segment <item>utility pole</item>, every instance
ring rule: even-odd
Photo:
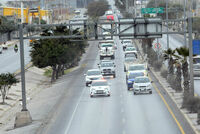
[[[168,0],[166,0],[166,16],[167,30],[167,49],[169,49],[169,40],[168,27]]]
[[[126,12],[128,12],[128,0],[126,0]]]
[[[24,18],[23,5],[23,1],[21,1],[21,24],[25,23],[24,22]]]
[[[190,75],[190,95],[194,96],[194,79],[193,64],[193,53],[192,38],[192,12],[190,12],[188,18],[188,24],[189,38],[189,61],[190,65],[189,63]]]
[[[186,21],[182,22],[184,23],[184,43],[185,47],[187,47],[186,34]],[[186,0],[184,0],[184,21],[186,18]]]

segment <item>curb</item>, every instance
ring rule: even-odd
[[[166,85],[163,85],[162,81],[159,79],[157,75],[151,67],[149,68],[150,70],[156,78],[157,79],[159,83],[167,93],[172,100],[173,102],[178,108],[181,113],[187,121],[188,122],[190,126],[196,134],[200,134],[200,132],[193,124],[191,120],[188,116],[188,115],[182,112],[184,111],[180,109],[177,102],[176,101],[172,95],[167,89],[165,86]],[[141,56],[143,58],[144,55],[143,54],[141,51],[141,50],[142,49],[138,49]],[[138,45],[139,44],[135,42],[136,46],[139,48]],[[197,95],[196,93],[195,95]]]
[[[150,70],[156,78],[160,84],[170,97],[172,100],[176,105],[180,111],[187,121],[193,130],[196,134],[199,134],[199,130],[198,132],[197,128],[195,128],[195,127],[190,119],[187,115],[188,114],[183,113],[183,110],[180,109],[178,104],[170,92],[166,89],[165,85],[163,85],[161,80],[159,79],[157,75],[153,70],[151,67]]]
[[[25,67],[25,71],[31,67],[33,65],[31,61],[30,63],[28,63]],[[14,72],[14,74],[15,76],[21,73],[21,69],[18,69],[18,70]]]

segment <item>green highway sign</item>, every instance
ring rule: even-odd
[[[146,14],[157,13],[164,13],[164,8],[162,7],[158,7],[160,8],[142,8],[141,11],[142,14]]]

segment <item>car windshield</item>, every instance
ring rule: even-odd
[[[145,70],[145,69],[144,65],[135,65],[133,66],[129,66],[129,71],[144,70]]]
[[[137,83],[146,83],[150,82],[148,78],[136,78],[134,82]]]
[[[123,41],[123,43],[131,43],[133,42],[126,40],[128,41]]]
[[[143,72],[140,72],[136,73],[130,73],[128,77],[130,79],[135,79],[135,78],[140,76],[144,76],[144,73]]]
[[[92,86],[108,86],[108,85],[107,81],[99,81],[98,82],[94,82],[93,81]]]
[[[128,53],[124,56],[127,57],[132,57],[136,58],[136,55],[133,53]]]
[[[101,44],[101,47],[112,47],[112,44]]]
[[[200,69],[200,64],[194,64],[193,68],[196,69]]]
[[[126,51],[135,51],[137,49],[134,47],[128,47],[127,46]]]
[[[108,62],[106,63],[107,62],[103,63],[102,62],[101,67],[113,67],[113,63]]]
[[[101,75],[101,72],[99,71],[88,71],[87,75],[89,76],[94,75]]]

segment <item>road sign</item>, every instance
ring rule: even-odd
[[[193,40],[192,45],[193,43],[193,54],[196,55],[200,55],[200,40]]]
[[[38,12],[38,8],[33,8],[29,9],[30,14],[31,13],[35,13]]]
[[[160,8],[142,8],[141,11],[142,14],[146,14],[157,13],[164,13],[164,8],[162,7],[158,7]]]
[[[161,48],[161,44],[159,43],[155,43],[154,46],[154,48],[157,48],[155,49],[159,48],[160,49]]]

